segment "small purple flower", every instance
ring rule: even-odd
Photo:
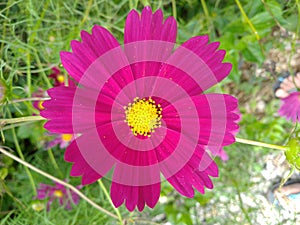
[[[55,139],[46,143],[46,149],[52,148],[53,147],[57,145],[62,149],[67,147],[74,139],[75,138],[74,135],[70,134],[53,134],[57,137]]]
[[[52,73],[48,76],[53,79],[54,79],[54,85],[55,87],[60,86],[64,86],[65,78],[64,73],[63,75],[58,67],[54,67],[50,70],[52,70]]]
[[[72,203],[76,205],[78,204],[80,199],[78,195],[74,192],[70,190],[68,190],[62,185],[56,182],[55,181],[55,186],[53,186],[41,183],[40,184],[39,188],[37,190],[37,199],[42,200],[48,198],[47,205],[47,211],[51,210],[50,209],[50,206],[55,199],[57,199],[60,205],[66,207],[64,208],[68,210],[72,209],[71,204]],[[80,185],[76,187],[80,190],[81,186],[82,185]]]
[[[40,87],[36,92],[32,94],[32,98],[33,97],[41,98],[48,97],[47,92],[43,90]],[[41,100],[37,101],[34,101],[33,103],[33,107],[40,111],[44,110],[44,106],[42,105],[44,101],[45,100]]]
[[[281,99],[282,103],[282,104],[278,112],[280,116],[285,117],[286,117],[286,119],[290,120],[295,123],[298,120],[300,123],[300,92],[292,92],[288,97]]]

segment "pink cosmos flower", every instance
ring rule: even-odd
[[[295,123],[297,121],[299,121],[300,123],[300,92],[294,92],[290,94],[289,95],[289,96],[285,98],[281,99],[282,103],[282,104],[278,112],[280,116],[286,117],[289,121],[290,120]]]
[[[54,67],[50,70],[52,70],[52,73],[48,76],[53,79],[54,79],[54,84],[55,88],[57,86],[64,85],[65,83],[65,78],[64,73],[63,75],[58,67]]]
[[[67,190],[64,186],[60,184],[55,182],[55,186],[53,186],[41,183],[38,189],[37,190],[37,199],[42,200],[48,198],[47,204],[47,208],[48,212],[50,209],[50,205],[51,205],[53,201],[57,199],[60,205],[66,207],[64,208],[69,210],[72,209],[71,205],[72,203],[76,205],[79,203],[80,197],[74,192],[70,190]],[[82,188],[80,187],[82,186],[77,186],[78,189]]]
[[[110,195],[114,204],[117,208],[125,202],[127,209],[131,211],[137,207],[141,212],[147,204],[151,209],[156,205],[160,194],[161,172],[170,184],[181,194],[188,197],[194,197],[194,188],[203,194],[205,188],[213,189],[213,184],[209,176],[218,177],[218,167],[209,155],[216,155],[221,148],[235,142],[235,134],[238,129],[237,101],[233,96],[222,94],[202,93],[216,84],[228,75],[232,67],[230,63],[222,63],[225,55],[225,50],[218,50],[219,42],[208,44],[208,36],[193,37],[174,50],[177,30],[177,23],[172,16],[163,21],[163,12],[159,10],[153,13],[150,7],[145,7],[140,15],[133,9],[126,19],[123,48],[108,30],[97,25],[92,28],[92,35],[82,30],[81,34],[82,42],[71,41],[72,52],[61,52],[62,64],[70,75],[80,85],[61,86],[47,90],[51,99],[43,103],[45,109],[40,114],[49,120],[44,126],[51,132],[76,134],[80,135],[66,149],[65,160],[73,163],[71,176],[82,176],[82,185],[93,183],[114,168]]]
[[[59,134],[53,139],[55,140],[52,140],[46,143],[46,149],[52,148],[57,145],[62,149],[67,147],[75,138],[74,139],[74,135],[70,134]]]
[[[36,92],[32,94],[33,97],[44,98],[44,97],[48,97],[48,96],[46,92],[47,91],[45,91],[40,88],[36,91]],[[40,111],[44,110],[44,108],[43,104],[44,100],[41,100],[37,101],[33,101],[33,107]]]

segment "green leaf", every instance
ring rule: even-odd
[[[1,168],[0,171],[0,179],[3,180],[5,179],[8,174],[8,169],[4,167],[5,168]]]
[[[22,125],[24,126],[20,126],[17,132],[17,136],[22,139],[25,139],[30,137],[32,129],[32,126],[30,125]]]
[[[193,225],[192,218],[191,220],[191,215],[188,213],[183,213],[180,218],[179,221],[180,222],[182,222],[186,224],[187,225]]]
[[[292,166],[296,166],[298,170],[299,168],[300,170],[300,145],[299,141],[295,138],[291,138],[287,144],[288,148],[285,152],[285,155],[287,160]]]
[[[270,1],[266,2],[267,6],[271,12],[275,19],[282,25],[286,24],[287,23],[285,19],[282,17],[283,11],[282,12],[282,7],[278,2],[271,0],[273,1]]]
[[[247,61],[259,63],[263,63],[265,57],[264,56],[258,43],[258,42],[254,43],[248,43],[247,48],[242,51],[243,55]]]

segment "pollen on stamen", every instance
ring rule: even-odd
[[[139,135],[143,136],[150,137],[151,135],[155,130],[157,128],[161,126],[161,122],[162,114],[161,116],[162,109],[159,103],[156,105],[154,100],[150,97],[147,100],[146,98],[140,99],[136,97],[133,102],[124,107],[126,118],[124,122],[126,122],[135,136]]]

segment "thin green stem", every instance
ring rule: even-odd
[[[286,177],[282,178],[281,183],[280,181],[279,189],[282,188],[282,187],[288,180],[293,174],[295,170],[295,167],[292,167],[289,173]]]
[[[52,86],[43,68],[42,69],[42,65],[38,54],[36,50],[36,49],[32,52],[34,52],[34,55],[37,62],[37,65],[39,69],[41,72],[41,74],[48,88],[51,88]]]
[[[239,204],[242,211],[245,216],[247,221],[248,221],[248,224],[252,224],[250,217],[247,211],[244,207],[244,205],[241,195],[239,187],[237,181],[233,180],[233,183],[236,189],[239,201]]]
[[[255,36],[258,41],[260,40],[260,37],[254,26],[251,21],[248,17],[243,8],[239,0],[235,0],[236,3],[238,7],[241,12],[241,13],[245,20],[247,22]]]
[[[296,0],[296,4],[297,10],[298,18],[295,34],[293,39],[291,43],[291,50],[290,55],[288,61],[288,67],[291,74],[293,74],[292,67],[291,69],[291,64],[292,58],[295,53],[296,49],[296,43],[298,39],[299,35],[300,25],[300,5],[299,0]],[[293,78],[293,82],[295,85],[294,76]]]
[[[27,67],[27,81],[28,93],[28,97],[31,97],[31,73],[30,62],[31,60],[29,50],[27,53],[27,61],[26,59]]]
[[[280,23],[276,18],[270,9],[270,8],[266,2],[264,1],[266,0],[261,0],[261,1],[264,5],[264,7],[266,10],[270,15],[275,22],[278,27],[280,27],[280,29],[284,30],[286,29],[282,26],[281,25]]]
[[[38,19],[33,28],[28,25],[28,30],[33,31],[29,36],[28,45],[32,46],[33,42],[34,43],[36,35],[37,35],[37,31],[41,24],[44,17],[50,1],[46,1],[44,5],[43,11],[41,13],[39,20]],[[29,51],[28,50],[26,59],[27,69],[27,79],[28,93],[28,97],[31,97],[31,51]],[[33,22],[32,20],[33,20],[30,10],[28,9],[30,21]],[[32,1],[29,1],[28,7],[30,8],[34,8],[32,4]],[[39,61],[38,63],[40,64]]]
[[[201,4],[202,6],[206,17],[210,17],[209,14],[207,6],[205,0],[201,0]]]
[[[1,15],[6,9],[6,17],[8,17],[9,13],[10,6],[11,8],[12,6],[10,5],[10,1],[8,1],[7,4],[8,7],[7,7],[0,11]],[[2,32],[2,38],[5,39],[6,37],[5,38],[6,34],[6,26],[7,28],[6,24],[7,20],[4,20],[2,27],[3,27]],[[0,48],[1,52],[0,50],[1,58],[5,59],[4,58],[4,44],[6,43],[2,42]],[[12,5],[16,4],[17,3],[13,3]]]
[[[123,220],[121,215],[118,209],[119,208],[117,208],[114,206],[110,196],[102,181],[99,178],[98,182],[105,195],[115,211],[117,215],[121,225],[123,225]]]
[[[1,132],[7,130],[17,127],[18,127],[30,124],[32,121],[28,122],[26,122],[14,124],[8,125],[4,127],[1,127],[1,122],[0,125],[0,130]]]
[[[206,18],[208,23],[208,29],[210,33],[213,29],[214,31],[213,24],[213,23],[210,16],[209,11],[207,7],[206,1],[205,0],[201,0],[201,4]]]
[[[141,0],[141,2],[145,8],[145,6],[150,6],[150,2],[149,4],[148,0]]]
[[[172,0],[171,3],[172,1],[172,12],[173,16],[175,19],[176,21],[177,17],[177,11],[176,4],[176,0]]]
[[[8,102],[2,103],[0,103],[0,106],[6,104],[11,104],[23,102],[30,101],[43,101],[51,99],[48,97],[49,98],[45,97],[44,98],[38,97],[30,97],[32,98],[29,98],[15,99]]]
[[[90,11],[92,7],[93,0],[89,0],[87,4],[87,7],[84,14],[79,26],[81,28],[82,26],[88,18]]]
[[[22,160],[25,160],[24,156],[21,149],[16,135],[15,130],[13,127],[12,130],[11,128],[13,138],[16,148],[17,152],[19,156]],[[36,187],[33,177],[31,173],[27,167],[24,167],[27,174],[33,190],[33,195],[35,196],[37,193]]]
[[[236,142],[242,143],[245,144],[257,146],[262,147],[273,149],[281,150],[283,151],[287,150],[287,147],[278,145],[264,143],[262,142],[255,141],[239,138],[236,137]]]
[[[40,116],[25,116],[27,117],[12,118],[4,119],[0,119],[0,125],[11,124],[23,122],[36,121],[44,120],[46,119]]]
[[[75,187],[53,176],[37,168],[23,160],[19,158],[0,147],[0,152],[18,162],[25,166],[25,168],[29,168],[34,171],[45,177],[46,177],[68,188],[77,194],[84,200],[94,207],[95,208],[109,216],[113,218],[118,219],[118,216],[112,213],[101,207],[94,202],[86,196]]]
[[[63,177],[63,175],[57,163],[53,154],[53,153],[52,149],[49,149],[47,150],[50,160],[54,167],[57,171],[60,177]]]

